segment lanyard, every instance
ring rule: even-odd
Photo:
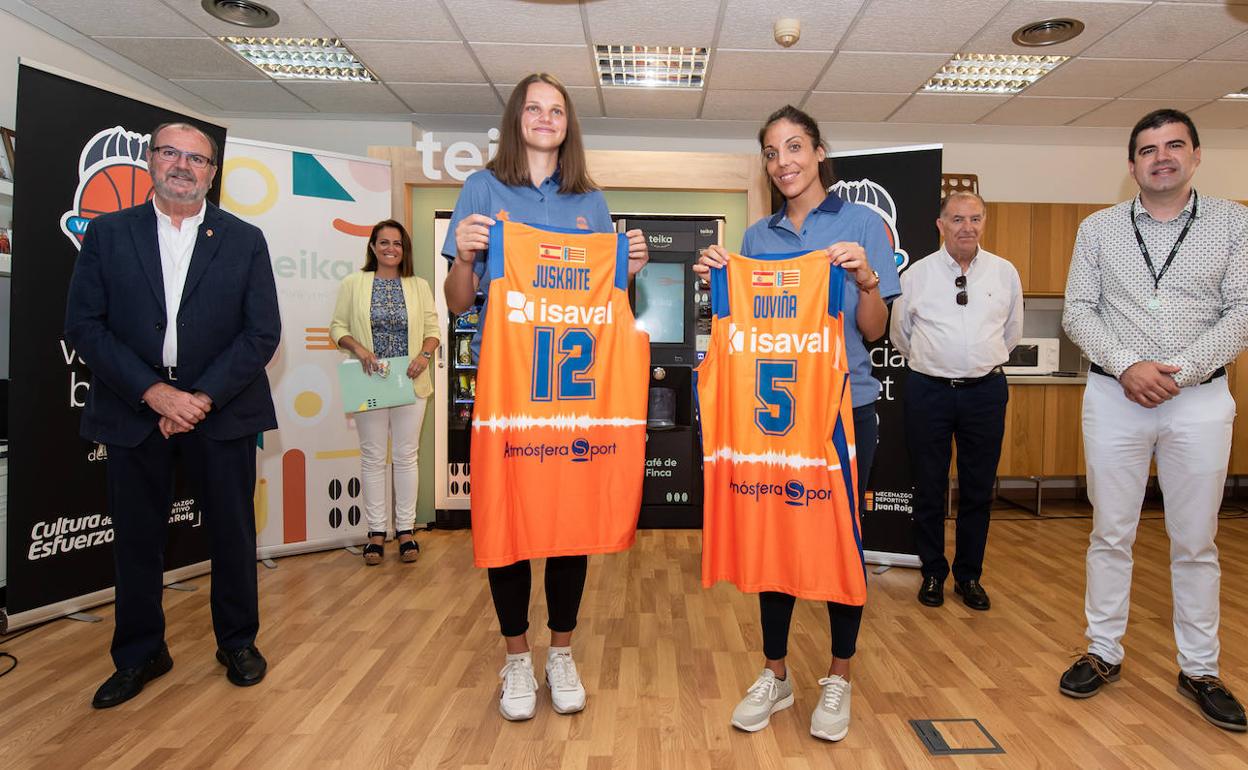
[[[1153,278],[1154,284],[1154,295],[1156,295],[1159,283],[1175,258],[1189,231],[1197,215],[1198,207],[1198,195],[1194,189],[1192,195],[1192,207],[1188,219],[1175,242],[1159,273],[1155,268],[1146,245],[1136,222],[1136,213],[1135,200],[1132,201],[1130,214],[1133,231],[1144,260]]]

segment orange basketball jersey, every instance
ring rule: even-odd
[[[528,558],[622,551],[633,544],[644,477],[649,351],[648,336],[637,330],[627,295],[628,240],[622,235],[537,227],[501,220],[491,227],[488,266],[491,278],[479,366],[471,439],[471,507],[475,565],[483,567],[503,566]]]
[[[727,579],[746,592],[776,591],[807,598],[862,606],[866,598],[865,571],[856,511],[853,419],[842,306],[845,273],[820,252],[731,257],[726,267],[711,271],[712,333],[708,354],[697,370],[704,467],[703,586]]]

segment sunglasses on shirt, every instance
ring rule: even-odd
[[[955,278],[955,287],[959,289],[955,298],[958,305],[963,306],[967,305],[969,297],[966,289],[967,283],[967,279],[965,275],[960,275]]]

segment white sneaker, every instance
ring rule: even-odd
[[[748,689],[744,699],[735,707],[732,718],[732,725],[744,731],[755,732],[765,728],[769,723],[770,716],[775,712],[793,706],[794,699],[791,685],[787,678],[783,680],[777,679],[771,669],[764,669],[761,675]]]
[[[568,648],[549,651],[545,668],[546,682],[550,689],[553,708],[557,713],[566,714],[578,712],[584,709],[586,704],[586,691],[579,678],[576,665]]]
[[[813,712],[811,719],[811,733],[814,737],[833,742],[842,740],[847,734],[850,722],[851,684],[839,675],[819,679],[817,683],[823,687],[822,697]]]
[[[532,718],[535,712],[538,686],[534,675],[530,652],[517,655],[508,655],[506,663],[499,673],[502,679],[499,706],[499,710],[503,717],[510,721],[520,721]]]

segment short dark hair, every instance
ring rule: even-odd
[[[401,223],[393,219],[387,219],[379,222],[373,226],[366,248],[366,261],[361,271],[372,272],[377,271],[378,261],[371,247],[376,241],[380,230],[387,227],[399,230],[402,249],[402,259],[398,270],[400,277],[409,277],[414,275],[413,245],[410,235]]]
[[[1193,150],[1200,147],[1200,142],[1197,130],[1191,118],[1184,112],[1170,108],[1162,108],[1149,113],[1139,120],[1135,125],[1130,136],[1128,148],[1128,159],[1133,162],[1136,149],[1138,135],[1143,131],[1155,129],[1170,123],[1183,123],[1187,128],[1190,136]]]
[[[200,134],[206,139],[210,146],[212,154],[211,159],[212,165],[216,166],[219,162],[219,148],[215,139],[199,126],[183,121],[173,121],[159,124],[150,132],[149,150],[153,145],[160,132],[168,128],[182,128],[192,130]]]
[[[963,198],[972,198],[979,201],[986,214],[986,203],[982,197],[977,193],[970,190],[957,190],[949,193],[941,199],[939,209],[938,215],[943,216],[949,203],[956,199]]]

